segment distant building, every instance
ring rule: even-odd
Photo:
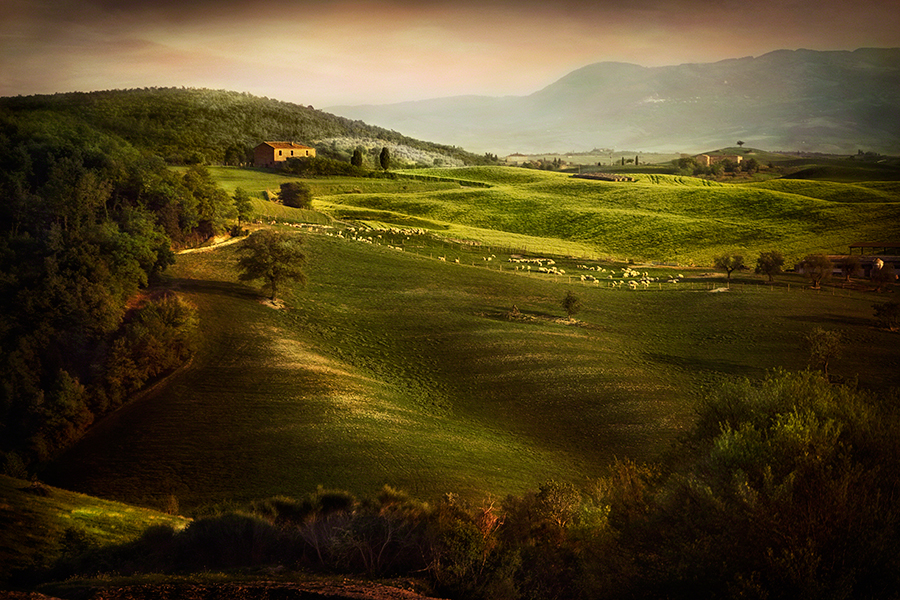
[[[289,158],[295,158],[316,157],[316,149],[294,142],[267,141],[260,144],[254,148],[254,166],[272,168],[278,166]]]
[[[608,173],[587,173],[583,174],[575,174],[571,176],[574,178],[589,179],[594,180],[618,182],[631,182],[635,181],[635,178],[627,175]]]
[[[515,153],[507,156],[504,160],[507,164],[522,164],[531,160],[531,158],[527,156],[520,153]]]
[[[736,164],[740,164],[744,158],[739,155],[729,155],[713,156],[705,154],[701,154],[696,157],[697,162],[702,166],[708,167],[718,162],[729,160]]]

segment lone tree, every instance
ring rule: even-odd
[[[767,276],[770,283],[774,282],[774,276],[782,272],[784,263],[784,259],[780,252],[774,251],[761,252],[756,264],[755,272],[758,274],[763,274]]]
[[[862,271],[861,262],[859,257],[854,255],[844,256],[839,262],[838,265],[844,278],[844,284],[850,283],[852,277],[857,275]]]
[[[302,240],[296,236],[289,236],[266,228],[253,234],[245,240],[239,249],[242,255],[238,260],[239,281],[250,281],[260,279],[264,281],[263,289],[271,292],[271,300],[276,300],[277,291],[283,282],[291,280],[304,284],[306,278],[301,268],[305,261],[305,256],[301,250]]]
[[[363,167],[363,152],[361,147],[357,147],[353,152],[351,159],[351,165],[357,167]]]
[[[237,213],[238,225],[249,220],[252,215],[252,207],[250,195],[243,188],[239,187],[235,189],[233,197],[234,205]]]
[[[567,291],[566,295],[562,301],[562,306],[566,313],[569,319],[572,319],[573,315],[577,314],[581,308],[581,303],[578,297],[574,295],[571,291]]]
[[[311,209],[312,193],[308,185],[302,182],[285,182],[280,185],[280,189],[279,198],[283,205],[303,209]]]
[[[729,284],[731,273],[736,270],[743,270],[748,268],[744,263],[744,259],[742,255],[725,255],[715,258],[714,263],[715,268],[726,271],[726,273]]]
[[[386,171],[390,168],[391,159],[389,150],[387,147],[383,147],[380,154],[379,159],[379,163],[382,169]]]
[[[824,254],[810,254],[805,257],[799,265],[801,270],[809,280],[813,289],[820,289],[822,283],[830,278],[833,270],[833,265],[830,259]]]
[[[840,357],[842,350],[842,336],[838,331],[826,330],[820,327],[816,327],[803,338],[803,345],[809,354],[809,364],[811,368],[817,369],[821,369],[825,377],[829,378],[828,368],[830,363],[834,360]]]
[[[744,142],[745,141],[739,140],[736,142],[739,147],[744,147],[742,146],[746,143]]]

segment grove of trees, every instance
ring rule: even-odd
[[[397,132],[323,112],[310,107],[237,92],[192,88],[144,88],[133,89],[0,98],[0,109],[13,116],[55,114],[61,118],[118,138],[161,157],[169,164],[239,164],[252,162],[252,150],[260,141],[297,139],[320,140],[331,138],[369,138],[443,154],[463,161],[467,164],[488,164],[486,156],[466,152],[460,148],[412,139]]]
[[[195,348],[195,311],[177,297],[150,291],[155,280],[174,260],[173,247],[194,244],[224,230],[235,212],[232,200],[213,183],[204,167],[196,165],[181,173],[169,170],[161,159],[137,150],[118,139],[52,114],[10,116],[0,115],[0,251],[0,471],[21,475],[34,465],[47,460],[78,437],[94,420],[120,405],[135,390],[184,361]]]

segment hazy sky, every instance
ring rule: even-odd
[[[340,104],[383,103],[467,94],[498,96],[530,94],[583,65],[606,60],[657,66],[759,55],[777,49],[851,50],[861,47],[900,47],[900,9],[897,0],[745,0],[630,0],[585,2],[573,0],[457,0],[442,2],[423,0],[289,0],[250,2],[234,0],[0,0],[0,96],[159,86],[203,87],[241,91],[320,108]]]

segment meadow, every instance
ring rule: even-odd
[[[299,496],[323,486],[366,495],[388,483],[432,502],[450,492],[472,500],[521,493],[553,478],[588,487],[617,458],[658,462],[693,422],[696,402],[713,386],[734,376],[758,379],[773,368],[804,369],[808,362],[800,341],[816,325],[841,332],[847,348],[831,372],[864,387],[881,389],[898,384],[896,335],[874,328],[872,304],[885,298],[864,289],[832,287],[814,293],[798,275],[783,275],[774,286],[747,274],[734,277],[728,292],[724,278],[709,268],[616,262],[575,235],[585,214],[598,223],[616,213],[623,245],[629,231],[636,245],[651,249],[632,223],[716,223],[695,205],[680,205],[704,199],[707,211],[717,206],[729,222],[718,235],[699,234],[692,247],[687,224],[670,235],[699,257],[710,251],[709,237],[727,240],[769,214],[766,229],[787,237],[796,213],[848,216],[826,201],[783,191],[745,190],[653,175],[628,188],[627,184],[604,186],[535,171],[478,168],[452,170],[456,182],[444,189],[399,191],[405,180],[378,181],[383,191],[324,195],[313,202],[332,225],[296,227],[309,216],[284,207],[284,230],[303,236],[308,257],[306,286],[286,289],[284,310],[268,308],[256,288],[236,281],[237,244],[179,256],[166,284],[198,307],[205,341],[191,365],[101,423],[45,473],[48,481],[66,488],[161,508],[174,497],[186,511],[280,494]],[[656,280],[635,290],[620,283],[626,266]],[[560,304],[568,290],[579,296],[584,308],[570,322]],[[434,222],[435,229],[402,230],[388,227],[394,218]],[[802,222],[791,239],[807,245],[822,223]],[[509,262],[529,258],[553,259],[556,273],[539,273],[537,263]],[[352,212],[367,217],[345,230],[339,221]],[[568,207],[570,220],[544,215],[551,198],[557,214]],[[724,212],[737,197],[747,209],[741,216]],[[357,181],[311,183],[324,186],[364,184]],[[462,187],[468,177],[491,188]],[[788,208],[769,206],[774,198],[784,198]],[[542,231],[557,231],[558,238],[540,238]],[[232,184],[259,191],[237,177]],[[897,204],[878,206],[887,215]]]
[[[856,241],[891,239],[900,210],[900,187],[895,181],[839,183],[783,179],[759,183],[721,184],[689,177],[635,173],[635,182],[606,182],[575,179],[566,174],[504,167],[467,167],[463,168],[425,169],[399,173],[431,180],[393,180],[327,179],[310,181],[317,209],[341,220],[443,229],[448,236],[475,240],[488,245],[624,261],[675,263],[688,266],[709,266],[717,255],[738,253],[752,259],[761,252],[777,249],[793,264],[809,253],[843,254]],[[239,185],[259,195],[277,188],[278,178],[251,171],[221,168],[212,173],[226,188]]]

